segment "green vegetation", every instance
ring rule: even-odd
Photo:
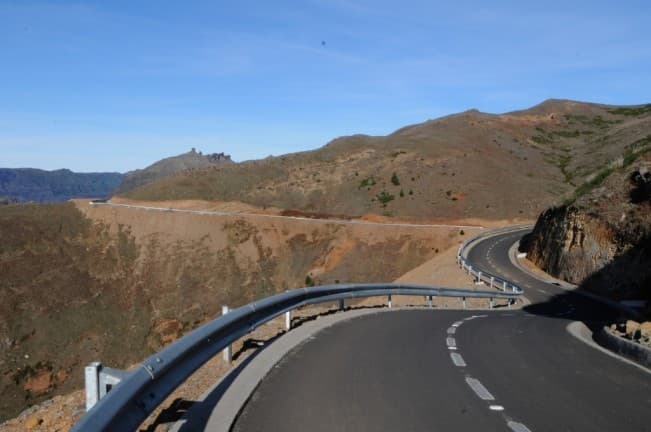
[[[378,200],[383,206],[384,207],[386,207],[389,202],[395,199],[394,195],[391,194],[386,191],[382,191],[376,196]]]
[[[315,286],[315,282],[313,278],[308,273],[305,278],[305,284],[307,287],[311,287]]]
[[[584,183],[575,190],[572,198],[566,201],[563,205],[568,205],[572,203],[577,199],[582,196],[586,194],[603,183],[603,181],[607,178],[614,172],[614,168],[608,167],[598,172],[594,178]]]
[[[548,144],[552,143],[554,140],[554,136],[543,129],[539,127],[536,127],[536,129],[540,134],[531,136],[533,137],[530,138],[535,142],[539,144]]]
[[[553,132],[555,135],[566,138],[575,138],[580,136],[581,132],[577,130],[573,131],[557,131]]]
[[[366,187],[374,186],[376,183],[376,181],[373,176],[369,176],[371,177],[366,178],[361,181],[359,186],[358,189],[360,189]]]
[[[611,163],[606,167],[597,172],[595,176],[575,189],[573,196],[564,202],[564,205],[569,205],[577,199],[591,191],[603,183],[616,169],[619,165],[616,163]],[[642,155],[651,151],[651,135],[636,141],[628,146],[628,148],[619,160],[622,167],[626,167],[630,165]]]
[[[394,172],[392,175],[391,179],[391,183],[396,186],[400,185],[400,182],[398,178],[396,173]]]
[[[401,189],[399,195],[401,196],[399,197],[403,197],[405,196],[404,191],[405,190]]]
[[[607,111],[613,115],[633,116],[639,116],[647,113],[651,113],[651,104],[647,104],[639,107],[622,107]]]
[[[465,234],[464,230],[460,230],[459,234],[463,236],[464,234],[465,236]]]
[[[565,183],[572,184],[572,180],[573,174],[572,170],[568,170],[567,168],[572,158],[570,154],[566,154],[558,156],[558,166],[564,176]]]
[[[591,126],[596,127],[603,129],[607,129],[612,125],[621,123],[623,120],[607,120],[598,115],[592,118],[582,115],[573,115],[567,114],[563,116],[571,125],[577,122],[587,126]],[[586,131],[583,132],[585,135]]]
[[[413,195],[413,190],[410,189],[408,193],[409,195]]]
[[[629,166],[643,154],[651,151],[651,134],[646,137],[632,143],[629,147],[625,152],[623,156],[623,166]]]

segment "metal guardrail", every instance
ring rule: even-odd
[[[491,289],[495,288],[504,292],[509,292],[519,295],[523,293],[523,289],[509,281],[473,265],[468,261],[467,256],[472,244],[484,239],[492,236],[514,232],[534,227],[530,224],[522,225],[512,226],[505,228],[489,230],[479,234],[465,241],[459,248],[457,255],[457,262],[460,266],[462,270],[467,271],[472,278],[476,277],[476,284],[485,284],[489,285]]]
[[[198,368],[236,340],[265,322],[296,308],[312,304],[363,297],[401,295],[435,296],[446,297],[502,298],[515,299],[520,293],[478,291],[428,286],[393,284],[354,284],[348,285],[321,286],[294,290],[272,296],[236,309],[191,332],[159,352],[149,357],[137,368],[131,371],[121,371],[122,377],[73,427],[72,431],[124,431],[133,430],[177,387]],[[97,367],[96,363],[87,368]]]
[[[522,293],[522,289],[499,277],[471,266],[466,259],[468,247],[474,242],[487,236],[483,233],[468,240],[461,245],[457,257],[458,262],[480,281],[489,281],[492,286],[502,290],[497,292],[415,285],[395,284],[354,284],[321,286],[287,291],[238,308],[196,329],[162,350],[148,358],[136,369],[129,371],[106,368],[96,362],[86,367],[87,412],[73,427],[73,432],[108,431],[126,431],[136,429],[165,398],[197,369],[221,351],[230,349],[230,344],[259,326],[285,313],[287,326],[290,324],[289,313],[294,309],[313,304],[338,301],[341,310],[345,299],[378,296],[387,296],[391,307],[391,295],[414,295],[427,297],[430,301],[433,296],[463,298],[465,307],[465,298],[488,298],[492,307],[493,298],[509,298],[509,304]],[[496,231],[492,231],[487,235],[494,235]]]

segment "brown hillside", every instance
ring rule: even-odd
[[[54,205],[0,205],[0,385],[0,421],[14,416],[29,405],[82,386],[83,366],[91,361],[100,360],[113,367],[125,367],[136,363],[189,330],[219,314],[222,305],[238,306],[283,290],[304,286],[307,274],[317,283],[391,281],[449,248],[456,248],[460,241],[475,231],[467,227],[463,237],[458,228],[356,225],[254,215],[259,209],[226,203],[219,206],[220,210],[249,210],[250,215],[205,215],[90,205],[85,201]],[[165,203],[176,207],[210,206],[196,203]]]
[[[478,217],[500,219],[519,216],[532,217],[557,200],[567,196],[590,175],[625,152],[628,146],[651,135],[651,106],[618,107],[559,100],[549,100],[530,109],[501,115],[487,114],[472,110],[400,129],[388,136],[374,137],[359,135],[335,139],[320,149],[231,165],[189,170],[123,194],[127,197],[140,200],[198,199],[230,201],[239,200],[249,204],[318,213],[356,216],[373,213],[420,218],[451,218]]]

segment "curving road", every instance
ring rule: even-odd
[[[592,326],[617,314],[609,306],[533,278],[512,265],[508,258],[508,249],[524,233],[518,232],[489,238],[476,244],[469,254],[469,260],[481,268],[499,274],[523,287],[532,304],[521,311],[496,310],[492,311],[400,310],[369,315],[345,321],[322,331],[290,352],[261,383],[241,412],[232,430],[237,431],[425,431],[443,430],[466,431],[651,431],[651,373],[623,362],[580,341],[566,332],[566,325],[578,319]]]

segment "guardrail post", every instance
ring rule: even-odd
[[[516,286],[514,285],[512,285],[512,292],[516,292]]]
[[[286,330],[290,330],[291,328],[291,311],[287,311],[286,313],[285,311],[285,326]]]
[[[494,281],[494,277],[491,276],[490,281],[490,289],[493,289]]]
[[[508,299],[508,304],[507,302],[508,306],[508,309],[511,309],[512,299]]]
[[[493,307],[493,298],[490,298],[489,301],[489,309],[491,309],[492,311]]]
[[[228,364],[230,364],[232,360],[232,347],[233,346],[229,345],[223,350],[223,360]],[[229,311],[229,307],[225,305],[223,306],[222,307],[222,315],[226,315]]]
[[[477,274],[477,284],[481,284],[481,276],[482,272],[480,270]]]
[[[98,402],[100,397],[99,392],[99,373],[101,369],[102,365],[100,362],[93,362],[86,366],[84,371],[85,379],[86,407],[86,411],[88,411]]]
[[[339,299],[339,309],[340,311],[344,311],[345,307],[344,299]]]
[[[468,265],[468,274],[470,275],[472,272],[472,266],[470,265]]]
[[[432,296],[430,295],[428,296],[427,297],[428,307],[431,308],[432,308]]]
[[[466,297],[464,297],[466,296],[462,297],[463,304],[463,308],[466,309]]]
[[[392,308],[392,296],[390,295],[388,295],[388,308]]]
[[[506,292],[507,288],[507,282],[505,281],[503,281],[503,291]]]

